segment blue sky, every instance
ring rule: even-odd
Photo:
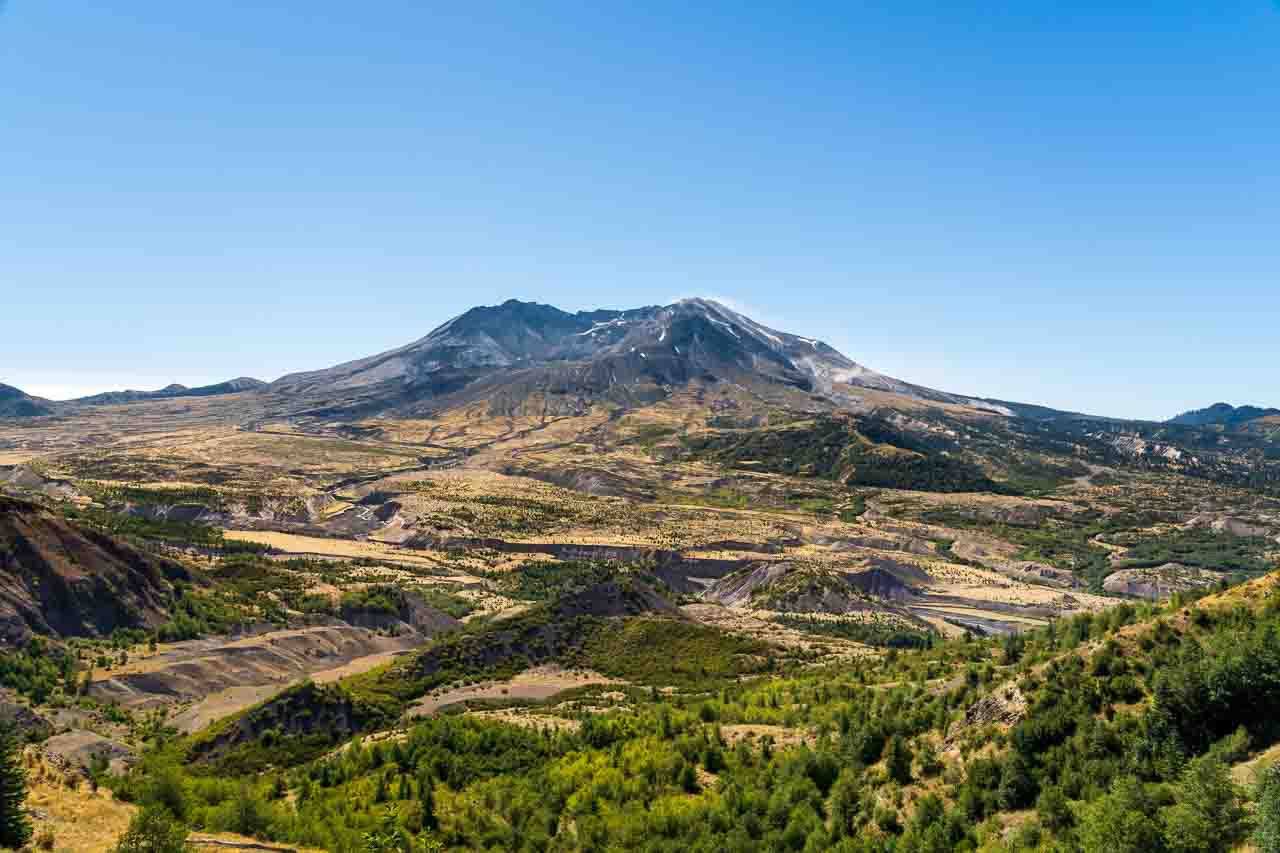
[[[468,307],[522,297],[571,309],[646,305],[688,295],[722,296],[784,330],[820,337],[875,370],[939,388],[1116,415],[1157,418],[1219,400],[1280,405],[1280,6],[1272,0],[1116,2],[740,3],[339,3],[291,0],[252,4],[8,2],[0,18],[0,380],[46,396],[282,374],[331,364],[405,343]]]

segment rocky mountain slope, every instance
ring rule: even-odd
[[[451,320],[418,341],[384,353],[322,370],[285,376],[266,389],[287,411],[290,398],[312,401],[320,413],[370,413],[392,409],[420,411],[474,398],[479,390],[488,398],[526,397],[537,392],[557,398],[563,408],[604,398],[621,403],[660,399],[672,389],[697,379],[723,379],[753,386],[772,385],[820,395],[836,402],[849,399],[859,388],[880,390],[914,398],[986,406],[991,404],[906,383],[868,369],[820,341],[771,329],[709,299],[687,299],[673,304],[620,311],[601,310],[571,314],[550,306],[511,300],[499,306],[475,308]]]
[[[154,627],[166,621],[171,603],[173,582],[194,580],[188,570],[179,563],[146,553],[106,535],[75,525],[36,504],[0,496],[0,643],[10,646],[24,644],[34,633],[58,637],[81,636],[106,636],[118,628]]]

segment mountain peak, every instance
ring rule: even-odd
[[[444,400],[521,399],[550,393],[576,411],[601,396],[627,406],[635,399],[656,399],[689,382],[727,380],[746,386],[779,386],[828,397],[837,403],[858,402],[861,388],[954,402],[967,400],[905,383],[863,367],[823,342],[770,328],[709,297],[688,297],[664,306],[567,312],[550,305],[511,299],[496,306],[478,306],[456,316],[410,344],[323,370],[285,376],[271,385],[272,393],[310,397],[316,411],[422,410],[451,404]],[[478,390],[457,396],[475,382]]]

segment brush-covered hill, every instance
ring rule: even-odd
[[[47,416],[54,413],[55,404],[51,401],[29,395],[15,387],[0,383],[0,418],[26,418]]]
[[[1186,426],[1212,426],[1235,427],[1256,419],[1280,416],[1280,409],[1244,405],[1237,407],[1227,403],[1217,403],[1203,409],[1188,411],[1170,419],[1169,423]]]
[[[447,686],[508,679],[537,666],[552,664],[588,668],[639,684],[705,687],[763,671],[772,648],[762,643],[690,621],[645,576],[626,572],[567,590],[516,615],[477,622],[441,637],[385,666],[331,684],[295,686],[254,707],[220,721],[185,743],[185,756],[200,763],[234,770],[295,763],[323,753],[353,736],[391,727],[431,692]],[[264,750],[263,733],[270,732],[268,748]]]
[[[56,637],[104,637],[121,628],[153,628],[168,620],[174,583],[194,580],[188,570],[177,562],[148,553],[105,534],[78,525],[32,502],[0,496],[0,643],[11,647],[25,644],[34,634]]]
[[[838,667],[727,682],[692,695],[636,690],[630,704],[588,714],[557,731],[474,714],[440,715],[304,761],[276,731],[252,741],[260,759],[239,768],[234,760],[178,767],[162,751],[117,784],[124,795],[146,797],[146,780],[165,772],[190,793],[190,813],[201,828],[217,827],[222,803],[248,804],[259,818],[252,832],[264,840],[342,850],[358,843],[364,833],[392,830],[419,843],[461,850],[705,849],[874,851],[1040,850],[1225,851],[1241,849],[1254,825],[1280,826],[1279,776],[1264,774],[1262,788],[1246,787],[1251,768],[1266,766],[1280,735],[1273,709],[1280,698],[1280,615],[1276,575],[1199,598],[1188,596],[1163,607],[1126,604],[999,640],[956,639],[925,649],[859,659]],[[313,710],[299,721],[317,731],[350,730],[360,713],[338,689],[306,685],[292,690],[290,700]],[[290,771],[261,773],[272,760]]]

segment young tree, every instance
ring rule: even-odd
[[[21,748],[12,726],[0,726],[0,847],[18,849],[24,846],[32,837],[32,825],[25,811],[25,801],[27,793],[27,773],[22,761]]]
[[[1060,787],[1050,786],[1042,790],[1036,802],[1036,808],[1037,814],[1043,827],[1051,832],[1056,833],[1068,828],[1073,824],[1074,818],[1067,798]]]
[[[886,768],[890,778],[902,785],[910,784],[912,779],[911,768],[913,757],[910,748],[900,735],[894,735],[890,740],[885,751]]]
[[[1003,765],[997,794],[997,798],[1001,807],[1010,810],[1021,809],[1030,806],[1037,794],[1035,783],[1025,760],[1018,752],[1013,752]]]
[[[366,853],[404,853],[408,846],[408,840],[398,822],[398,816],[394,808],[384,814],[381,824],[376,830],[364,833],[362,840],[362,850]]]
[[[1224,853],[1234,847],[1244,834],[1246,814],[1242,806],[1240,793],[1231,779],[1226,765],[1214,755],[1208,755],[1190,762],[1174,787],[1175,804],[1162,810],[1166,844],[1172,853]]]
[[[189,849],[187,842],[188,831],[184,824],[173,818],[166,808],[156,805],[148,805],[134,816],[127,829],[119,838],[112,853],[188,853]]]
[[[434,780],[429,772],[422,772],[419,778],[419,802],[421,806],[423,827],[431,832],[439,826],[435,812],[434,793]]]
[[[1256,826],[1252,840],[1261,853],[1280,853],[1280,765],[1267,768],[1258,777],[1255,790],[1257,805]]]
[[[854,770],[846,768],[840,774],[832,790],[830,808],[832,827],[837,837],[852,837],[856,835],[856,823],[860,810],[860,778]]]
[[[697,793],[700,788],[695,767],[691,764],[684,764],[680,774],[679,781],[682,789],[687,793]]]
[[[1151,817],[1153,807],[1140,781],[1133,777],[1122,777],[1116,781],[1110,793],[1096,800],[1083,810],[1080,831],[1080,840],[1084,853],[1156,853],[1165,849],[1159,824]]]
[[[147,768],[149,779],[147,786],[143,793],[143,799],[145,803],[158,806],[168,810],[178,821],[185,821],[188,817],[188,803],[186,782],[182,771],[172,759],[162,758],[150,764]]]

